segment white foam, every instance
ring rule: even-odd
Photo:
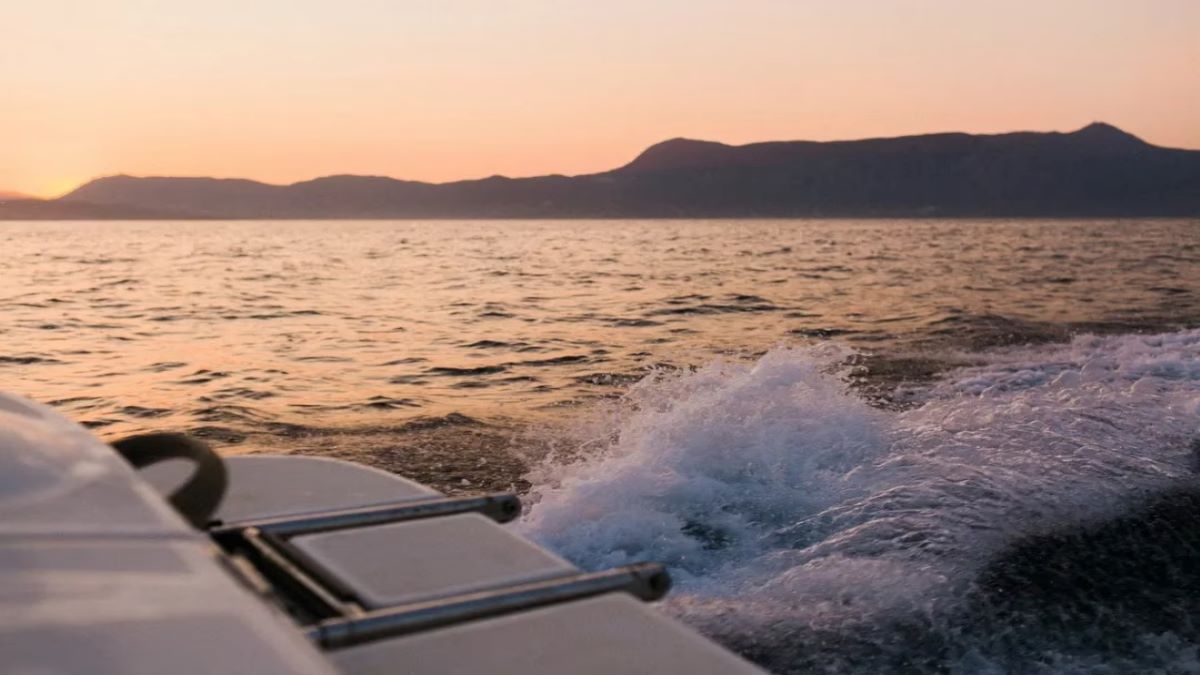
[[[993,353],[982,366],[954,371],[933,386],[908,392],[916,407],[899,413],[869,407],[836,371],[847,351],[831,347],[774,349],[753,363],[718,362],[681,375],[657,374],[633,388],[623,402],[579,424],[563,438],[582,450],[573,461],[551,460],[533,472],[533,506],[520,525],[525,534],[590,569],[642,559],[669,564],[679,585],[671,607],[695,621],[792,620],[814,625],[954,603],[987,556],[1021,535],[1111,515],[1147,494],[1164,490],[1193,475],[1192,441],[1200,435],[1200,330],[1153,336],[1081,337],[1071,343]]]

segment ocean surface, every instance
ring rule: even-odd
[[[226,453],[280,452],[342,457],[394,470],[450,492],[520,489],[529,508],[517,528],[586,568],[652,559],[669,564],[678,583],[665,609],[777,672],[1200,672],[1200,281],[1200,221],[713,220],[709,221],[149,222],[0,223],[0,387],[51,404],[108,439],[147,430],[181,430],[201,436]]]

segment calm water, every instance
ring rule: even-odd
[[[7,318],[0,331],[0,362],[7,387],[58,406],[76,418],[116,435],[147,427],[227,424],[246,432],[265,420],[330,424],[418,415],[525,416],[609,394],[657,365],[700,365],[719,354],[755,355],[775,345],[833,338],[871,352],[946,358],[954,351],[1057,337],[1061,329],[1119,330],[1194,325],[1200,316],[1200,225],[1186,222],[1048,222],[790,221],[580,222],[297,222],[0,224],[0,298]]]
[[[0,329],[0,380],[5,388],[52,404],[108,437],[162,427],[192,431],[228,452],[303,452],[345,457],[394,469],[453,492],[517,487],[528,492],[523,531],[587,567],[651,558],[668,562],[681,583],[667,609],[775,669],[1067,670],[1195,667],[1200,642],[1188,626],[1148,624],[1125,597],[1120,622],[1092,642],[1048,639],[1075,629],[1005,616],[981,584],[1005,555],[1033,535],[1091,527],[1144,507],[1144,501],[1191,485],[1200,415],[1200,221],[879,221],[0,223],[0,299],[7,313]],[[1083,616],[1106,602],[1084,594]],[[1180,616],[1195,615],[1181,595]]]

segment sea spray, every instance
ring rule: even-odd
[[[952,372],[933,385],[904,392],[914,407],[901,412],[875,409],[858,397],[838,368],[848,354],[836,347],[774,349],[752,363],[720,361],[688,372],[654,375],[633,388],[621,403],[583,428],[593,445],[570,462],[550,460],[531,474],[533,506],[520,525],[525,533],[587,568],[651,559],[667,563],[680,584],[668,609],[779,669],[823,662],[881,666],[916,658],[945,667],[1002,663],[986,635],[963,633],[964,613],[981,569],[1007,548],[1033,535],[1083,528],[1118,516],[1155,495],[1186,486],[1194,479],[1193,442],[1200,433],[1200,330],[1150,336],[1080,337],[1069,343],[983,354],[981,365]],[[1194,649],[1193,636],[1184,635],[1179,649]],[[1061,666],[1078,656],[1058,656]]]
[[[621,405],[600,421],[619,425],[610,438],[592,425],[592,433],[607,441],[590,455],[565,464],[545,463],[529,478],[535,486],[531,499],[535,504],[521,527],[568,557],[588,567],[618,564],[638,559],[657,559],[671,564],[677,576],[694,577],[698,582],[727,564],[755,554],[777,526],[844,500],[853,483],[847,480],[852,471],[887,451],[886,416],[855,397],[842,377],[822,372],[836,365],[845,352],[827,348],[823,350],[773,350],[754,363],[719,361],[692,372],[653,375],[630,389]]]

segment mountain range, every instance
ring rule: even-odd
[[[371,176],[335,175],[284,186],[241,179],[112,176],[96,179],[55,200],[0,200],[0,218],[212,218],[216,219],[305,218],[320,219],[393,218],[932,217],[1037,217],[1200,216],[1200,151],[1157,147],[1111,125],[1094,123],[1074,132],[1021,132],[991,135],[952,133],[835,142],[766,142],[738,146],[678,138],[650,146],[627,165],[601,173],[575,176],[500,177],[437,184]]]

